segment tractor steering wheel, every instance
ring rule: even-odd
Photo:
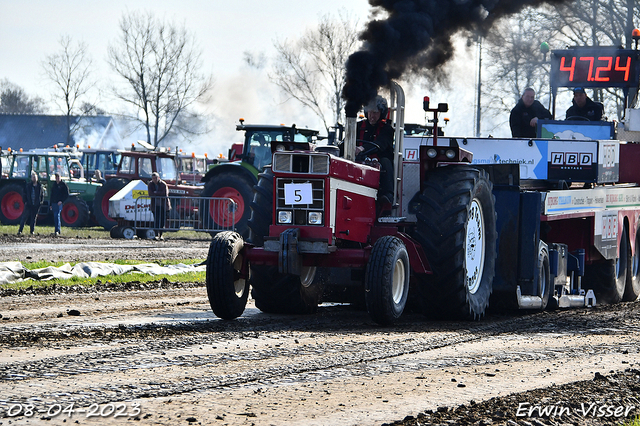
[[[380,152],[380,146],[373,142],[361,140],[357,140],[356,143],[361,143],[365,150],[356,155],[356,161],[363,161],[368,155],[373,153]]]

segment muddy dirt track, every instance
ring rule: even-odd
[[[69,293],[4,295],[0,300],[0,425],[28,424],[261,425],[502,424],[506,425],[617,424],[640,413],[640,306],[636,303],[557,312],[493,314],[479,322],[437,322],[409,313],[394,327],[378,327],[364,312],[347,305],[323,305],[313,316],[280,316],[260,313],[251,302],[241,319],[222,322],[210,312],[204,286],[161,282],[153,284],[103,285],[97,290],[74,289]],[[160,242],[14,237],[2,237],[0,260],[87,260],[189,258],[206,258],[208,241],[171,240]]]

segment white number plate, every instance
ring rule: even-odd
[[[285,199],[285,204],[290,205],[309,204],[313,204],[312,187],[312,183],[291,183],[284,185]]]

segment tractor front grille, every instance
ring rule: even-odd
[[[329,174],[329,156],[325,154],[295,153],[291,152],[276,152],[273,161],[273,172],[296,173],[323,174]]]
[[[324,216],[324,210],[325,205],[324,196],[324,179],[302,179],[278,178],[276,181],[276,224],[286,224],[279,221],[279,211],[291,212],[292,218],[291,225],[324,225],[324,217],[320,223],[311,223],[309,218],[311,212],[319,213]],[[285,195],[285,184],[306,184],[311,184],[312,202],[308,204],[286,204]]]

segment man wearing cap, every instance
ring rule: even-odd
[[[586,94],[584,88],[580,87],[576,87],[574,90],[573,104],[566,112],[566,119],[571,121],[575,117],[580,117],[590,121],[598,121],[602,120],[603,110],[604,108],[602,103],[591,100]]]
[[[526,138],[535,138],[537,134],[537,125],[538,119],[551,119],[552,115],[539,101],[535,100],[535,90],[529,87],[525,89],[520,100],[515,107],[511,110],[510,119],[510,125],[513,138],[519,137]]]

